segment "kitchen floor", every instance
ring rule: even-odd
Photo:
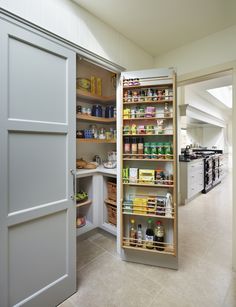
[[[179,207],[179,270],[177,271],[121,261],[116,253],[115,239],[112,235],[96,234],[89,238],[78,243],[78,260],[77,264],[78,282],[78,292],[63,303],[60,307],[160,307],[176,306],[185,307],[215,307],[219,306],[230,307],[236,306],[236,273],[232,273],[232,243],[231,236],[232,232],[231,175],[228,175],[221,184],[207,194],[203,194],[187,205]]]

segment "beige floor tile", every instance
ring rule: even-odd
[[[79,241],[77,244],[77,270],[78,270],[90,262],[98,256],[104,253],[104,249],[92,243],[91,241],[87,240],[82,240],[84,241]]]
[[[230,177],[207,194],[203,194],[188,204],[179,208],[179,267],[178,271],[122,261],[116,253],[116,245],[114,236],[98,233],[78,244],[78,292],[59,307],[72,307],[76,306],[87,307],[194,307],[236,307],[236,278],[231,269],[232,263],[232,226],[231,187]]]
[[[90,241],[95,244],[107,251],[113,254],[113,255],[117,255],[116,238],[116,237],[110,234],[104,234],[106,235],[98,234],[89,239]]]

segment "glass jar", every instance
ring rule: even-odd
[[[145,156],[143,156],[147,159],[151,158],[150,153],[151,153],[151,149],[150,144],[149,142],[145,142],[144,145],[144,152]]]
[[[151,144],[150,142],[150,150],[151,158],[153,159],[157,158],[156,142],[152,142]]]

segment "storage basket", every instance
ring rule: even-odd
[[[115,203],[108,202],[110,201],[108,199],[106,202],[107,210],[108,223],[109,222],[111,224],[116,226],[117,222],[117,208]]]
[[[115,200],[116,202],[116,183],[109,181],[107,183],[108,195],[108,199]]]

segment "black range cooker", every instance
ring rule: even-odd
[[[223,156],[222,153],[224,153],[220,150],[196,150],[195,148],[194,153],[199,157],[205,158],[204,159],[204,186],[203,193],[207,193],[209,191],[215,186],[221,182],[222,172],[222,160]]]

